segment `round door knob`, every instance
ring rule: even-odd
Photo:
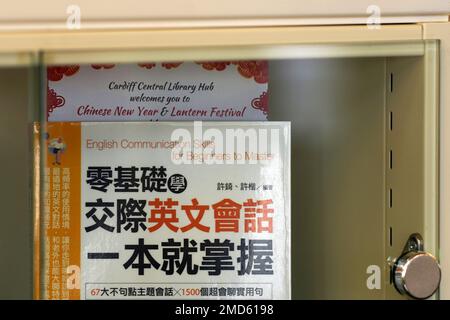
[[[394,283],[396,288],[400,293],[405,294],[414,299],[427,299],[435,293],[439,286],[441,278],[441,272],[440,267],[435,257],[428,253],[421,251],[410,251],[401,256],[396,262],[394,266]]]

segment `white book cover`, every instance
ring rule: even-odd
[[[41,145],[45,154],[42,183],[43,210],[40,214],[40,241],[39,286],[40,298],[49,299],[291,299],[290,264],[290,123],[286,122],[124,122],[81,123],[55,122],[48,124],[42,135]],[[36,127],[36,135],[41,131]]]

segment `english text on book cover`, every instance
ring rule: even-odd
[[[47,117],[49,122],[68,121],[130,121],[211,120],[266,120],[268,112],[268,61],[223,61],[219,62],[148,63],[51,66],[47,67]]]
[[[77,123],[61,122],[49,123],[41,141],[46,154],[42,183],[43,197],[40,267],[36,272],[42,276],[39,288],[42,299],[290,299],[290,126],[288,122],[219,122],[127,122]]]

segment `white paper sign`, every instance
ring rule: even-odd
[[[49,122],[62,121],[141,121],[176,120],[266,120],[268,112],[268,61],[231,61],[227,62],[144,63],[139,64],[50,66],[47,70],[48,85],[47,90],[47,114]]]

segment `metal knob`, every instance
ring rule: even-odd
[[[439,287],[441,276],[441,270],[436,258],[432,255],[423,251],[423,242],[422,237],[418,234],[413,234],[410,237],[401,256],[396,261],[393,268],[394,282],[396,289],[401,293],[415,299],[426,299],[433,295]]]

